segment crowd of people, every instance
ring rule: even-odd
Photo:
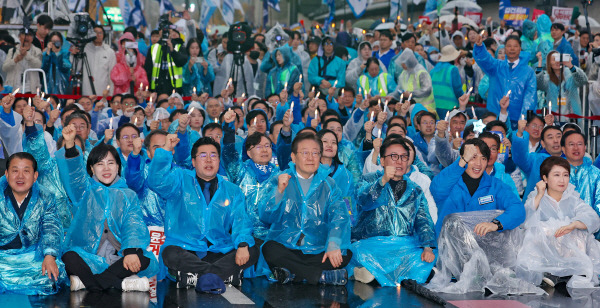
[[[410,278],[435,291],[458,293],[488,290],[498,294],[543,293],[539,285],[565,283],[576,288],[599,286],[600,265],[600,160],[590,156],[582,128],[563,115],[581,114],[580,85],[598,80],[600,36],[577,29],[570,39],[564,26],[542,14],[535,23],[527,20],[521,29],[485,26],[483,31],[454,23],[437,29],[431,23],[379,25],[372,31],[354,31],[349,21],[343,30],[325,31],[315,24],[306,34],[277,26],[265,33],[253,33],[250,49],[239,56],[228,51],[228,35],[205,37],[187,14],[166,32],[152,30],[149,42],[134,28],[115,38],[116,48],[106,42],[104,28],[95,26],[96,39],[85,46],[93,78],[93,88],[84,75],[80,99],[60,99],[55,95],[70,94],[69,76],[76,47],[67,48],[62,33],[52,31],[52,19],[40,15],[36,32],[22,30],[16,47],[10,47],[10,37],[0,32],[0,49],[6,53],[1,72],[5,79],[0,115],[2,209],[0,235],[0,292],[51,294],[67,284],[72,291],[84,289],[94,292],[114,288],[125,291],[148,291],[150,276],[173,281],[178,288],[195,288],[201,292],[224,293],[225,283],[240,286],[244,278],[263,276],[281,284],[296,283],[345,285],[349,279],[393,287]],[[149,250],[149,227],[163,227],[165,236],[158,259]],[[43,67],[49,85],[44,89],[37,73],[26,77],[25,89],[20,89],[24,70]],[[590,102],[600,87],[590,86]],[[485,102],[488,108],[474,107],[473,102]]]

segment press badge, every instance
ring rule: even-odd
[[[484,196],[479,198],[478,197],[479,205],[483,205],[494,202],[494,198],[493,195],[487,195],[489,196]]]

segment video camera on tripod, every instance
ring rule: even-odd
[[[96,95],[95,87],[93,83],[93,77],[91,73],[87,56],[84,51],[85,45],[95,40],[97,36],[93,30],[95,22],[90,17],[87,12],[71,14],[71,23],[67,33],[67,40],[73,44],[79,51],[73,55],[73,62],[70,78],[72,93],[76,95],[82,95],[83,73],[84,69],[86,71],[92,93]]]
[[[242,82],[244,87],[244,93],[249,93],[246,84],[246,79],[243,68],[243,65],[245,61],[245,53],[252,49],[254,41],[251,37],[251,27],[245,22],[238,22],[230,26],[228,33],[227,51],[233,54],[233,61],[230,73],[230,80],[232,80],[235,96],[237,93],[237,83],[240,71],[241,71]]]
[[[162,34],[160,42],[162,45],[166,45],[166,43],[170,36],[170,30],[172,29],[176,29],[176,26],[171,23],[169,19],[169,14],[164,14],[160,16],[159,21],[159,25],[158,29],[162,31]]]

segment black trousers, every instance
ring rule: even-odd
[[[322,260],[325,253],[315,254],[305,254],[300,250],[289,249],[282,244],[275,241],[268,241],[263,245],[262,252],[264,257],[270,268],[279,267],[285,268],[295,275],[295,281],[307,280],[309,284],[318,284],[323,270],[329,270],[340,269],[348,265],[352,257],[352,252],[348,249],[346,256],[342,255],[343,260],[342,265],[338,268],[333,267],[329,259],[322,263]]]
[[[207,273],[215,274],[224,280],[228,279],[230,276],[239,274],[241,270],[245,269],[253,265],[258,261],[259,255],[259,248],[255,245],[248,248],[249,254],[249,259],[243,266],[238,266],[235,261],[236,254],[237,250],[233,250],[225,254],[220,253],[208,252],[204,258],[200,259],[195,252],[186,250],[178,246],[168,246],[162,248],[162,255],[164,264],[168,269],[183,272],[196,273],[200,276]]]
[[[61,258],[65,266],[66,271],[68,275],[74,275],[78,276],[88,290],[93,291],[101,291],[113,287],[117,289],[121,289],[121,284],[124,278],[126,278],[137,273],[124,268],[123,263],[123,257],[111,265],[103,272],[99,274],[93,274],[90,268],[81,257],[76,252],[68,251]],[[150,263],[150,259],[144,256],[142,251],[138,251],[137,255],[141,264],[141,271],[147,268]]]

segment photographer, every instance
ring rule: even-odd
[[[180,33],[172,27],[171,23],[165,20],[165,16],[168,18],[168,14],[161,17],[161,35],[162,39],[157,43],[152,45],[144,65],[150,86],[151,90],[158,93],[170,93],[174,90],[181,94],[183,91],[183,66],[188,62],[188,57],[185,53],[183,45],[183,41],[180,37]]]
[[[130,32],[125,32],[119,40],[119,50],[116,55],[116,59],[117,63],[112,70],[110,75],[111,79],[115,86],[114,94],[133,94],[135,95],[138,90],[141,83],[144,90],[148,84],[148,80],[143,65],[145,58],[137,48],[137,43],[134,37]]]
[[[64,44],[62,35],[58,32],[53,32],[48,36],[49,40],[42,56],[42,69],[44,70],[47,77],[48,89],[46,89],[46,93],[54,93],[59,94],[66,93],[66,89],[68,88],[69,78],[71,67],[71,63],[69,59],[69,51],[60,49]]]
[[[243,25],[235,24],[230,27],[238,27],[237,30],[231,28],[223,38],[223,44],[217,48],[217,58],[216,65],[213,66],[215,74],[215,79],[213,89],[214,94],[220,93],[226,86],[232,75],[232,69],[235,65],[236,70],[233,75],[237,76],[232,82],[235,89],[233,96],[238,97],[245,92],[247,97],[254,95],[256,91],[254,87],[254,72],[248,56],[246,52],[254,46],[252,37],[250,38],[251,31],[247,25]],[[239,35],[239,41],[232,39]],[[240,54],[235,54],[233,50],[240,51]],[[224,47],[222,52],[221,47]],[[209,54],[209,61],[211,60]]]
[[[19,35],[20,44],[10,49],[2,68],[7,77],[5,85],[12,86],[14,89],[22,87],[23,74],[26,69],[35,68],[40,68],[42,63],[42,50],[32,45],[33,37],[33,32],[28,29],[23,29]],[[38,87],[40,87],[39,74],[35,73],[36,74],[29,74],[24,89],[21,89],[23,93],[31,92],[35,92]]]
[[[93,30],[96,36],[96,37],[92,42],[85,45],[84,52],[87,56],[90,69],[90,73],[93,77],[93,83],[96,94],[100,94],[103,89],[110,85],[112,90],[112,83],[110,79],[110,73],[116,63],[116,59],[114,51],[111,49],[109,45],[104,43],[105,33],[102,26],[94,25]],[[87,71],[83,68],[82,89],[82,95],[87,96],[94,94],[91,87]],[[80,49],[73,45],[70,50],[72,55],[79,53]],[[72,58],[70,62],[74,62]]]

